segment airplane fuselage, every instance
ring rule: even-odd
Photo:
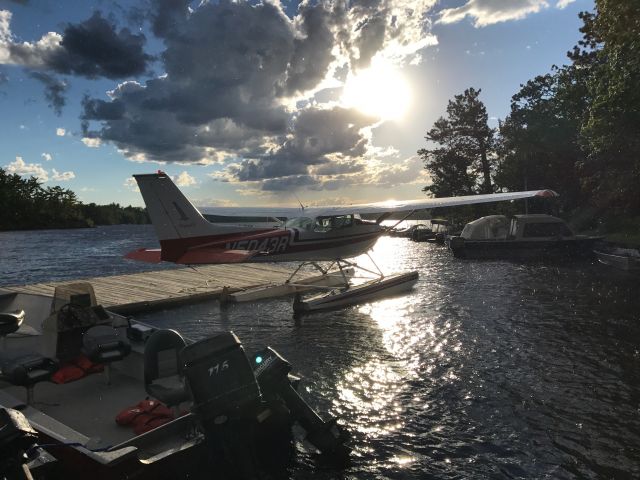
[[[375,222],[360,222],[337,228],[300,228],[294,227],[238,232],[230,234],[198,236],[177,239],[161,240],[162,259],[166,261],[174,261],[187,252],[202,249],[244,250],[260,252],[251,258],[250,262],[315,261],[330,261],[358,256],[371,248],[383,232],[383,228]]]

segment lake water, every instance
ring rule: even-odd
[[[290,298],[230,307],[222,312],[214,301],[139,317],[147,322],[176,328],[195,340],[220,331],[234,330],[249,353],[270,344],[293,364],[294,371],[303,377],[302,394],[318,411],[334,414],[351,434],[354,448],[351,465],[344,470],[319,465],[302,443],[290,468],[290,478],[401,479],[444,478],[640,478],[640,277],[589,262],[558,264],[458,260],[442,247],[395,238],[381,238],[372,255],[384,272],[419,270],[421,279],[410,294],[336,312],[308,315],[297,323],[292,318]],[[120,226],[83,230],[0,233],[0,285],[15,284],[132,272],[157,267],[124,260],[121,255],[135,248],[157,244],[150,226]]]

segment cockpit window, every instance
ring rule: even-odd
[[[287,228],[297,228],[307,230],[312,230],[314,223],[312,219],[308,217],[295,217],[297,218],[292,218],[286,221],[285,226]]]
[[[290,218],[285,224],[285,228],[295,228],[318,232],[327,232],[336,229],[348,227],[354,225],[354,215],[340,215],[336,216],[321,216],[314,218],[304,217]]]
[[[321,232],[327,232],[331,230],[348,227],[353,225],[354,219],[353,215],[340,215],[336,216],[316,217],[314,227],[314,231]]]

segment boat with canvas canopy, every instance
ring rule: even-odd
[[[516,215],[510,218],[503,215],[494,215],[482,217],[467,224],[460,235],[450,238],[449,246],[455,256],[461,258],[560,258],[593,257],[593,246],[603,237],[576,235],[562,219],[550,215],[540,214],[527,214],[525,215]]]

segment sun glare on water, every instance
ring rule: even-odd
[[[390,63],[373,63],[368,69],[359,71],[355,74],[350,74],[345,83],[342,98],[342,102],[345,106],[355,108],[366,114],[378,117],[383,120],[400,120],[408,110],[411,99],[411,89],[409,84],[401,73]]]

